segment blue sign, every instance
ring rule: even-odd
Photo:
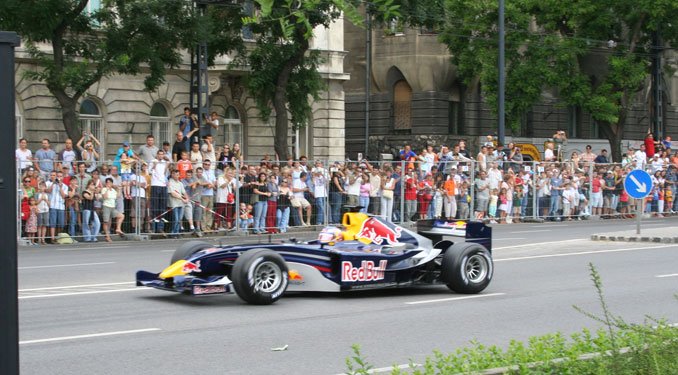
[[[629,197],[637,199],[641,199],[647,197],[651,190],[653,186],[652,182],[651,177],[648,173],[642,170],[632,170],[626,177],[624,181],[624,188],[629,196]]]

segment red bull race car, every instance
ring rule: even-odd
[[[263,305],[274,303],[287,292],[305,291],[320,292],[341,292],[360,289],[404,287],[441,284],[458,293],[472,294],[481,292],[488,286],[493,276],[492,243],[491,228],[480,222],[461,222],[441,220],[423,220],[418,222],[416,232],[396,225],[380,217],[370,216],[357,212],[346,212],[342,220],[343,228],[329,227],[323,229],[316,240],[306,242],[290,241],[240,245],[216,245],[200,241],[189,241],[178,247],[172,257],[169,267],[159,273],[137,271],[136,285],[195,295],[235,293],[247,303]]]

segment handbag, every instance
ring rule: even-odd
[[[393,190],[383,190],[382,196],[386,199],[390,200],[393,199],[394,194]]]
[[[301,201],[296,197],[294,196],[290,198],[290,203],[292,207],[296,208],[301,207]]]

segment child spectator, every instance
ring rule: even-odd
[[[499,193],[497,188],[495,188],[491,190],[490,194],[489,203],[488,214],[490,218],[490,222],[493,223],[497,223],[496,219],[498,199],[498,193]]]
[[[50,205],[49,207],[50,197],[46,192],[46,186],[45,182],[41,181],[38,186],[39,192],[37,195],[37,215],[38,219],[37,223],[38,227],[38,240],[40,244],[46,245],[45,238],[49,224],[49,213]]]
[[[240,209],[239,213],[240,221],[240,229],[246,231],[250,225],[254,223],[252,212],[252,206],[248,205],[244,203],[240,203]]]
[[[135,163],[135,160],[129,157],[127,153],[122,153],[120,159],[120,165],[121,181],[123,197],[128,200],[131,199],[131,188],[130,183],[132,174],[132,170]]]
[[[25,229],[29,242],[33,245],[37,245],[36,239],[37,240],[36,236],[38,229],[38,206],[35,197],[30,197],[28,203],[29,201],[29,208],[30,212],[26,224]]]
[[[507,190],[506,188],[502,188],[499,193],[498,200],[499,204],[498,209],[500,216],[500,220],[498,221],[502,224],[506,222],[507,213],[508,207]]]

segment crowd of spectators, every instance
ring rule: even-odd
[[[22,233],[33,242],[43,244],[54,239],[60,231],[87,241],[97,241],[103,228],[103,239],[111,242],[111,234],[125,235],[125,231],[175,236],[187,231],[201,237],[205,231],[224,231],[236,229],[253,233],[285,233],[289,227],[340,223],[344,206],[362,206],[361,211],[395,221],[407,222],[430,218],[486,220],[493,223],[516,222],[525,217],[542,217],[551,220],[573,220],[589,215],[626,217],[631,214],[631,201],[623,188],[624,177],[632,169],[647,169],[652,175],[653,187],[645,205],[645,211],[660,215],[677,211],[678,205],[673,198],[676,192],[678,155],[670,150],[670,139],[656,145],[650,138],[637,149],[629,149],[620,163],[610,164],[606,149],[594,154],[590,145],[580,156],[576,151],[564,158],[562,143],[548,142],[542,162],[527,162],[518,146],[511,143],[504,147],[488,138],[474,157],[463,140],[450,148],[445,145],[416,150],[405,144],[396,161],[374,162],[365,160],[332,162],[310,161],[305,157],[280,161],[267,156],[255,162],[246,161],[238,144],[215,145],[208,134],[198,143],[193,130],[180,129],[174,145],[167,143],[158,148],[152,135],[147,136],[146,143],[135,151],[124,141],[111,162],[101,162],[97,152],[98,140],[86,132],[75,145],[67,139],[57,153],[47,139],[42,140],[42,147],[33,154],[23,138],[15,154],[22,181],[20,190]]]

